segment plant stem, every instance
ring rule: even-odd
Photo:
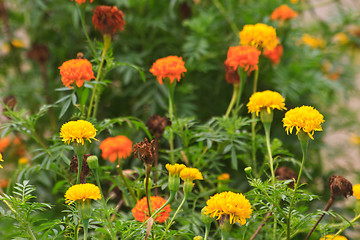
[[[271,209],[267,214],[262,222],[254,233],[249,240],[254,240],[257,235],[265,224],[270,218],[269,218],[272,213]]]
[[[174,199],[174,197],[176,192],[174,193],[171,192],[169,197],[167,201],[165,201],[167,202],[162,205],[164,206],[162,206],[153,213],[150,218],[154,218],[155,219],[157,214],[160,213],[161,210],[167,205],[171,203]],[[149,219],[148,219],[143,223],[146,224]]]
[[[252,142],[252,158],[254,170],[255,175],[257,175],[257,169],[256,152],[256,143],[255,145],[256,134],[255,130],[256,124],[255,117],[255,113],[252,113],[252,117],[251,118],[252,122],[251,124]],[[254,94],[257,90],[258,79],[259,73],[259,69],[255,70],[255,71],[253,87],[253,92]]]
[[[138,199],[135,194],[133,190],[129,185],[124,175],[123,174],[122,168],[121,166],[121,162],[119,162],[118,167],[118,169],[120,176],[124,182],[127,188],[132,196],[137,203]]]
[[[36,240],[36,238],[33,232],[32,231],[30,226],[28,222],[26,225],[26,230],[32,240]]]
[[[159,240],[163,240],[165,238],[166,234],[166,232],[167,232],[179,211],[181,209],[187,198],[187,194],[185,192],[185,194],[182,201],[177,209],[169,223],[167,225],[163,235],[161,239]]]
[[[174,91],[176,83],[176,82],[172,83],[167,83],[167,85],[169,93],[169,117],[172,124],[173,124],[174,120],[174,98],[173,100],[174,95]],[[170,129],[170,137],[169,141],[170,147],[170,160],[171,164],[173,164],[175,163],[174,154],[174,139],[173,126],[171,126]]]
[[[333,239],[340,234],[347,228],[350,226],[359,219],[360,219],[360,214],[358,215],[350,221],[350,223],[339,230],[330,240]]]
[[[228,117],[237,99],[240,91],[240,84],[238,83],[234,83],[233,86],[233,93],[230,103],[226,112],[225,117],[226,118]]]
[[[84,34],[88,42],[93,54],[93,56],[96,56],[96,53],[95,48],[93,44],[88,35],[85,23],[85,6],[83,3],[84,6],[80,6],[77,4],[76,3],[80,16],[81,23],[83,30]]]
[[[88,231],[88,227],[89,219],[83,219],[84,233],[84,240],[87,240]]]
[[[145,172],[145,189],[147,201],[148,210],[149,216],[152,216],[151,209],[151,201],[149,187],[149,182],[150,174],[152,167],[152,165],[148,164],[146,164],[145,167],[146,171]]]

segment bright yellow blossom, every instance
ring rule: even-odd
[[[270,50],[274,49],[277,45],[278,43],[278,39],[276,35],[276,30],[272,27],[262,23],[258,23],[254,25],[245,25],[242,30],[239,34],[240,38],[240,45],[248,45],[253,46],[259,49],[263,49],[262,48]]]
[[[71,204],[75,201],[85,202],[87,200],[92,200],[90,199],[96,200],[101,199],[101,195],[99,187],[95,186],[94,184],[87,183],[85,184],[77,184],[70,187],[66,192],[65,197],[66,201],[65,202],[70,205]]]
[[[95,140],[96,132],[97,131],[91,123],[87,121],[83,120],[79,120],[75,121],[70,121],[62,125],[60,135],[63,139],[61,140],[68,144],[72,142],[81,143],[83,146],[86,139],[87,140],[91,143],[91,138]]]
[[[311,36],[308,34],[303,34],[302,39],[301,37],[300,43],[307,45],[314,49],[317,48],[324,48],[326,46],[326,42],[323,38],[319,37],[315,37]]]
[[[320,240],[331,240],[329,239],[336,240],[347,240],[347,238],[343,236],[337,236],[334,238],[333,239],[334,235],[326,235],[326,236],[321,238]]]
[[[250,113],[256,113],[257,117],[261,111],[265,110],[270,114],[273,109],[284,110],[286,110],[285,103],[284,104],[285,99],[277,92],[276,92],[268,90],[261,92],[257,92],[252,95],[249,100],[249,102],[247,105],[249,114]]]
[[[180,172],[185,168],[187,167],[183,164],[177,164],[177,163],[172,165],[170,164],[166,164],[165,166],[169,173],[169,175],[178,175],[179,177]]]
[[[357,185],[353,185],[353,196],[355,196],[359,201],[360,199],[360,184],[355,184]]]
[[[190,180],[190,181],[197,180],[203,180],[203,177],[201,173],[198,169],[194,168],[184,168],[180,173],[180,177],[183,181]]]

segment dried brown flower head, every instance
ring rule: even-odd
[[[13,110],[16,104],[17,104],[17,100],[16,100],[15,96],[11,95],[9,95],[3,99],[3,101],[6,106],[12,110]],[[3,110],[3,111],[7,111],[5,107]]]
[[[152,115],[148,120],[146,123],[146,125],[151,133],[156,137],[159,138],[163,135],[164,129],[165,131],[166,126],[171,126],[171,122],[169,118],[156,115]]]
[[[90,154],[84,154],[83,156],[83,160],[81,169],[80,178],[80,183],[82,184],[86,183],[86,177],[91,171],[88,165],[87,160],[88,157],[92,155]],[[78,159],[76,155],[75,156],[74,155],[70,164],[70,171],[77,173],[78,171]]]
[[[143,141],[134,145],[133,150],[135,157],[137,157],[144,161],[146,165],[150,165],[152,164],[154,160],[155,148],[155,143],[153,139],[150,143],[145,137],[145,141]]]
[[[291,169],[285,166],[284,166],[277,168],[275,172],[275,176],[276,176],[278,180],[288,180],[295,179],[293,180],[297,181],[297,176],[295,172]],[[294,181],[290,183],[289,184],[288,186],[292,188],[294,187]]]
[[[42,64],[46,62],[49,58],[49,50],[47,46],[42,44],[33,44],[31,48],[27,53],[27,57],[30,59],[32,59],[38,63],[38,64]]]
[[[232,68],[232,67],[225,63],[224,62],[225,72],[225,76],[227,83],[232,84],[241,82],[240,81],[240,79],[237,71]]]
[[[351,182],[344,178],[345,177],[334,175],[332,175],[329,180],[329,187],[331,191],[331,197],[335,198],[335,197],[343,195],[346,198],[353,195],[353,188]]]
[[[111,35],[115,34],[117,31],[122,30],[123,32],[124,28],[125,22],[123,18],[123,13],[120,9],[119,11],[116,6],[110,7],[112,6],[108,6],[103,5],[99,6],[96,6],[96,7],[93,12],[94,12],[92,19],[93,24],[96,29],[97,29],[104,35],[106,34]]]

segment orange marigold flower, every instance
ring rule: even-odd
[[[5,188],[9,185],[9,179],[0,179],[0,188],[4,189]]]
[[[4,152],[6,148],[10,145],[11,141],[10,137],[8,136],[5,137],[0,139],[0,152]]]
[[[278,41],[275,28],[272,27],[262,23],[258,23],[254,25],[245,25],[242,30],[239,34],[240,40],[240,44],[243,45],[248,45],[256,47],[260,49],[262,48],[267,49],[271,49],[275,48],[278,43]]]
[[[99,147],[102,151],[102,156],[104,159],[108,159],[112,162],[116,162],[115,161],[118,157],[119,159],[126,158],[130,156],[132,151],[132,144],[133,144],[131,140],[125,136],[118,136],[114,137],[110,137],[103,140]]]
[[[135,219],[138,221],[143,222],[149,218],[148,214],[148,210],[147,201],[146,197],[143,197],[142,199],[137,202],[135,207],[131,210]],[[152,213],[154,212],[161,207],[166,203],[165,199],[159,196],[151,196],[150,198]],[[158,223],[164,223],[169,217],[171,211],[170,205],[166,205],[160,212],[155,219]]]
[[[227,54],[227,58],[225,62],[225,65],[229,66],[235,71],[237,70],[238,66],[242,67],[246,71],[249,73],[254,70],[257,70],[258,68],[259,57],[261,53],[256,47],[248,46],[237,46],[233,47],[230,47]]]
[[[116,33],[117,31],[122,30],[123,32],[124,28],[125,22],[123,18],[123,13],[120,9],[119,11],[116,6],[110,7],[112,6],[108,6],[102,5],[100,6],[96,6],[96,7],[93,12],[94,12],[92,19],[93,24],[95,28],[99,30],[101,34],[105,35],[106,34],[112,35]]]
[[[88,0],[75,0],[79,5],[81,5],[81,4],[86,2]],[[91,3],[94,1],[92,0],[88,1]],[[75,1],[73,0],[71,0],[73,1]]]
[[[175,78],[179,82],[184,72],[187,72],[187,70],[184,65],[185,65],[184,61],[183,61],[182,57],[172,56],[167,56],[169,57],[162,58],[155,61],[150,70],[151,73],[155,76],[156,76],[160,84],[163,84],[163,80],[164,78],[168,78],[170,79],[170,83],[174,83],[173,82]]]
[[[221,181],[225,181],[230,179],[230,175],[228,173],[224,173],[220,175],[217,177],[217,180]]]
[[[279,44],[272,50],[265,49],[264,52],[264,56],[269,59],[270,59],[273,64],[276,65],[279,63],[283,54],[283,48],[282,44]]]
[[[291,18],[295,18],[298,16],[298,12],[297,12],[293,10],[289,7],[286,5],[284,4],[274,10],[271,15],[270,19],[273,20],[279,20],[283,21],[293,19]]]
[[[84,83],[84,81],[90,81],[91,79],[95,79],[95,77],[92,69],[92,65],[88,60],[84,59],[73,59],[65,62],[59,67],[61,76],[61,79],[65,87],[73,88],[69,86],[75,82],[77,87],[82,87]]]

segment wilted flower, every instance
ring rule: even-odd
[[[169,118],[156,115],[152,115],[148,120],[146,123],[146,125],[150,131],[155,137],[159,138],[163,135],[164,129],[165,131],[166,126],[171,126],[171,122]]]
[[[76,201],[80,202],[84,202],[87,200],[92,200],[90,199],[96,200],[101,199],[101,195],[99,187],[98,187],[93,184],[87,183],[85,184],[77,184],[70,187],[66,192],[65,197],[66,201],[65,202],[70,205],[71,204]]]
[[[112,162],[115,162],[116,159],[121,159],[126,158],[130,156],[132,151],[132,141],[128,138],[125,136],[117,136],[115,137],[110,137],[103,140],[99,147],[102,151],[102,155],[103,159],[109,159],[111,163]]]
[[[123,13],[120,9],[119,11],[116,6],[110,7],[112,6],[108,6],[102,5],[100,6],[96,6],[96,7],[93,12],[94,12],[92,19],[93,24],[95,28],[99,30],[102,35],[112,35],[116,33],[117,31],[122,30],[123,32],[124,28],[125,22],[123,18]]]
[[[227,54],[227,58],[225,62],[225,65],[231,67],[236,72],[238,67],[241,67],[250,74],[253,70],[257,70],[258,68],[259,57],[261,53],[256,47],[250,46],[237,46],[233,47],[229,47],[228,53]]]
[[[321,125],[324,121],[323,115],[318,112],[317,110],[310,106],[304,106],[300,107],[297,107],[286,112],[285,116],[282,121],[283,121],[283,125],[286,129],[287,134],[292,133],[293,128],[296,128],[296,134],[297,134],[301,131],[307,133],[310,138],[313,139],[314,130],[315,131],[322,131],[322,127]]]
[[[257,92],[252,95],[249,100],[249,102],[247,105],[249,114],[250,113],[254,113],[258,116],[261,111],[266,111],[270,114],[274,109],[282,110],[286,110],[285,103],[284,104],[285,99],[277,92],[276,92],[268,90],[261,92]]]
[[[264,57],[265,57],[271,60],[272,64],[277,65],[280,61],[283,54],[283,48],[282,44],[278,44],[275,48],[271,50],[265,49],[264,52]]]
[[[150,70],[151,73],[155,76],[156,76],[160,84],[163,84],[163,79],[168,78],[170,79],[170,83],[174,83],[173,82],[175,78],[179,82],[185,71],[186,72],[188,71],[187,70],[184,65],[185,65],[184,61],[183,61],[182,57],[172,56],[167,56],[169,57],[162,58],[155,61]]]
[[[289,7],[286,5],[284,4],[274,10],[271,15],[270,19],[273,20],[280,20],[282,21],[289,20],[298,16],[298,12],[297,12],[293,10]]]
[[[143,141],[134,145],[133,150],[135,157],[137,157],[141,159],[146,165],[150,165],[152,164],[154,160],[155,152],[154,140],[153,139],[150,143],[145,137],[145,141]]]
[[[69,86],[75,82],[76,86],[78,87],[82,87],[84,83],[84,81],[90,81],[91,79],[95,79],[95,77],[92,69],[92,65],[88,60],[84,59],[73,59],[65,62],[59,67],[61,76],[61,79],[65,87],[73,88]]]
[[[227,83],[231,84],[238,83],[240,82],[240,78],[238,73],[236,69],[235,71],[230,65],[226,64],[226,62],[224,63],[225,73],[225,78],[227,82]]]
[[[332,175],[329,180],[328,184],[331,191],[331,197],[335,197],[343,195],[346,198],[353,195],[353,187],[350,181],[349,181],[343,177],[342,176]]]
[[[240,38],[240,44],[243,45],[248,45],[253,46],[260,49],[262,48],[271,50],[271,49],[275,48],[278,43],[278,41],[275,28],[272,27],[262,23],[258,23],[254,25],[245,25],[242,30],[239,34]]]
[[[72,142],[80,143],[84,145],[85,140],[91,142],[91,138],[95,140],[96,132],[97,131],[91,123],[87,121],[83,120],[79,120],[75,121],[70,121],[62,125],[60,135],[63,139],[61,140],[68,144]]]
[[[250,203],[241,193],[235,193],[228,191],[230,192],[224,192],[216,194],[209,199],[206,203],[206,205],[204,209],[204,213],[218,220],[224,216],[229,217],[230,224],[233,224],[237,222],[243,225],[246,223],[246,218],[250,218],[252,211]]]
[[[143,197],[142,199],[137,202],[135,207],[131,210],[135,219],[138,221],[143,222],[149,218],[148,211],[147,201],[146,197]],[[150,197],[151,207],[152,213],[163,206],[166,202],[167,201],[163,198],[159,196],[152,196]],[[157,215],[156,219],[154,220],[160,223],[164,223],[169,217],[171,211],[170,205],[166,205]]]

